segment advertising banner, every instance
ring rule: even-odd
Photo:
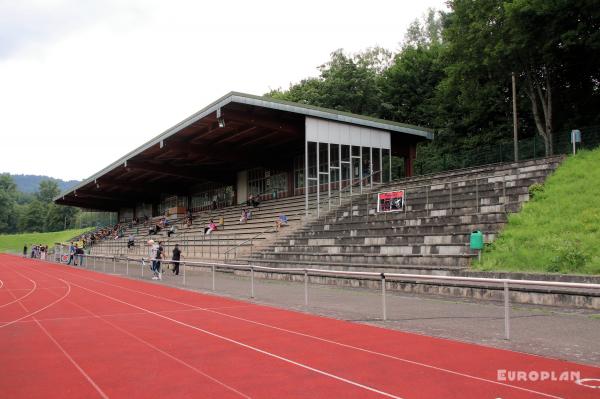
[[[405,202],[405,190],[396,190],[398,191],[386,192],[378,193],[377,212],[395,212],[404,210]]]

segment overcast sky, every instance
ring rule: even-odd
[[[279,1],[89,0],[0,0],[0,131],[1,137],[0,172],[42,174],[64,179],[81,179],[86,178],[231,90],[260,95],[279,87],[285,88],[303,78],[318,75],[317,67],[327,61],[331,52],[341,47],[351,54],[377,45],[396,51],[410,22],[422,16],[428,8],[445,9],[443,0],[413,0]]]

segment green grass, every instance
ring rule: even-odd
[[[84,229],[76,229],[44,233],[30,233],[7,235],[0,235],[0,252],[18,253],[22,253],[24,244],[26,244],[30,250],[32,244],[42,244],[50,246],[57,242],[65,242],[70,239],[89,230],[89,228]]]
[[[542,189],[536,192],[531,200],[525,204],[521,212],[509,216],[509,222],[496,241],[491,244],[484,250],[482,263],[475,262],[475,268],[486,270],[540,272],[552,272],[574,274],[600,274],[600,149],[592,151],[583,151],[575,156],[570,156],[547,180]]]

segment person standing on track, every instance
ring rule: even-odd
[[[28,248],[26,244],[25,243],[23,250],[23,257],[27,257],[27,252]]]
[[[180,248],[179,250],[178,244],[175,244],[175,246],[173,250],[172,260],[176,262],[173,262],[174,266],[173,267],[173,274],[178,275],[179,275],[179,268],[180,264],[179,262],[181,259],[182,254]]]
[[[163,249],[160,242],[155,244],[151,239],[152,243],[152,247],[151,251],[152,255],[152,268],[154,275],[152,279],[155,280],[162,280],[161,262],[160,262],[163,256]]]

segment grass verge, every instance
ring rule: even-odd
[[[42,244],[50,246],[57,242],[64,242],[89,230],[89,228],[85,229],[74,229],[55,232],[39,233],[29,233],[6,235],[0,235],[0,252],[15,253],[22,253],[24,244],[26,244],[30,250],[32,244]]]
[[[521,212],[509,216],[508,223],[497,239],[485,248],[482,262],[475,262],[473,267],[484,270],[537,272],[550,272],[572,274],[600,274],[600,149],[592,151],[582,151],[575,156],[570,156],[547,180],[543,186],[537,185],[530,187],[531,200],[525,204]]]

